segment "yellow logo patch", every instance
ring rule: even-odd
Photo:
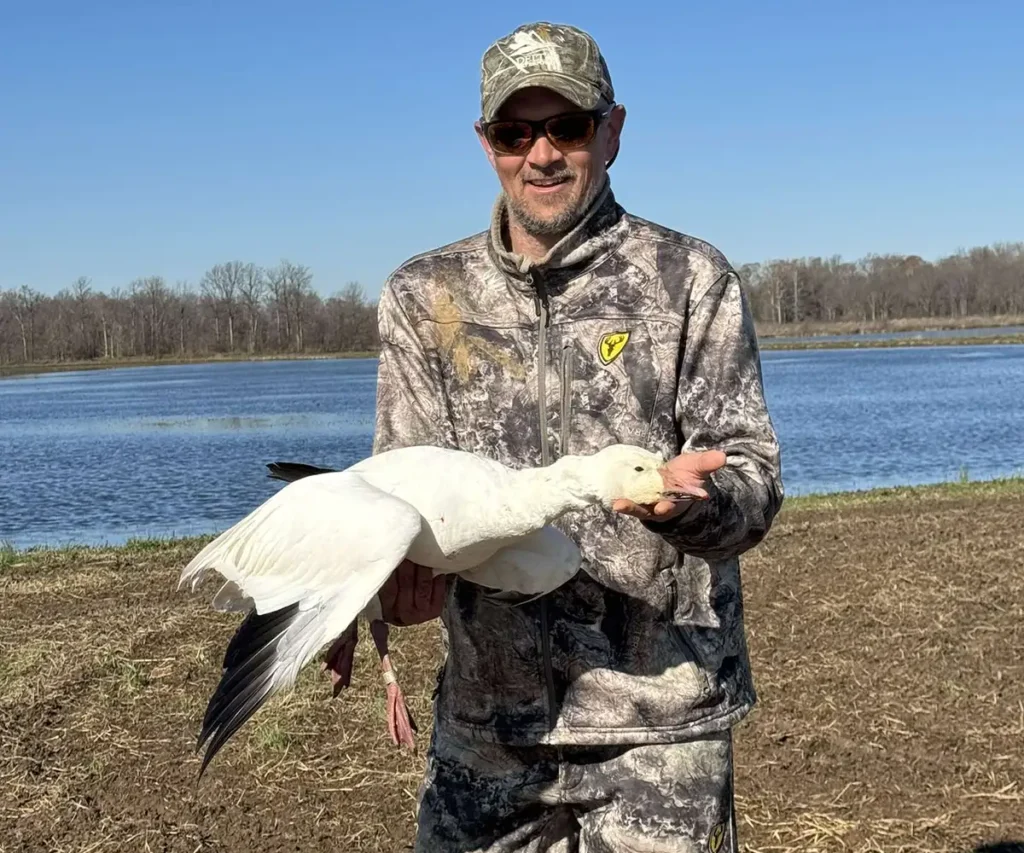
[[[599,342],[599,356],[603,364],[608,365],[619,356],[629,340],[630,332],[616,332],[604,335]]]
[[[725,822],[716,825],[712,830],[709,837],[708,846],[710,853],[718,853],[722,846],[725,836]]]

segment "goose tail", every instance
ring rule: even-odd
[[[320,627],[317,623],[318,609],[301,609],[298,601],[275,610],[261,614],[254,609],[249,612],[230,641],[223,660],[223,673],[217,688],[208,704],[196,746],[198,752],[208,740],[199,775],[201,779],[212,759],[237,730],[274,694],[292,686],[310,646],[319,646]]]

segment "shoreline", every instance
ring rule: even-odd
[[[783,323],[763,322],[756,325],[760,338],[783,337],[815,337],[833,335],[862,335],[922,332],[964,331],[983,328],[990,329],[1024,326],[1024,315],[1016,314],[998,315],[973,315],[957,318],[924,317],[869,321],[803,321],[796,323]]]
[[[857,490],[812,493],[786,497],[779,514],[823,510],[833,511],[889,503],[927,502],[931,508],[936,502],[1024,495],[1024,474],[980,480],[954,480],[917,485],[879,487]],[[200,534],[164,537],[130,537],[122,542],[95,544],[70,543],[55,545],[34,545],[18,549],[0,536],[0,571],[15,560],[42,554],[89,554],[119,552],[157,551],[168,549],[200,547],[215,538],[219,533]]]
[[[13,364],[0,366],[0,380],[55,373],[91,371],[109,369],[249,362],[283,361],[342,360],[372,359],[378,357],[375,351],[356,352],[260,355],[200,356],[190,358],[140,359],[113,359],[86,361]],[[803,340],[779,342],[774,339],[785,335],[759,337],[759,346],[762,351],[791,351],[800,350],[934,347],[1024,345],[1024,334],[1010,334],[972,337],[880,339],[832,341],[815,339],[818,335],[806,335]]]
[[[351,352],[295,354],[291,353],[251,355],[245,354],[155,358],[150,357],[84,360],[61,362],[38,362],[0,365],[0,379],[61,372],[74,372],[135,367],[173,366],[224,363],[276,361],[293,361],[377,358],[377,351],[355,351]]]
[[[1017,345],[1024,344],[1024,334],[968,337],[905,338],[886,340],[881,339],[830,341],[818,341],[811,336],[799,341],[779,342],[770,337],[761,338],[758,344],[762,351],[837,349],[897,348],[920,347],[942,347],[994,345]]]

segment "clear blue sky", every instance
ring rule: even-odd
[[[0,31],[0,289],[28,284],[50,294],[84,274],[102,291],[154,273],[195,284],[211,264],[236,258],[269,266],[284,258],[309,265],[324,296],[357,279],[375,297],[385,276],[408,256],[483,229],[498,185],[471,129],[478,112],[478,59],[489,42],[528,19],[576,23],[596,36],[609,62],[618,98],[628,109],[622,152],[612,170],[613,188],[627,209],[713,242],[736,264],[777,257],[904,252],[932,258],[975,245],[1024,238],[1024,2],[913,0],[894,2],[593,2],[589,3],[313,2],[13,2],[3,3]]]

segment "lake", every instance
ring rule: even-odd
[[[226,363],[128,368],[25,376],[0,381],[0,538],[21,549],[35,545],[119,543],[131,537],[187,535],[223,530],[276,491],[281,484],[266,477],[265,463],[275,460],[305,461],[332,467],[347,466],[370,453],[375,399],[376,360],[328,360]],[[787,495],[955,480],[964,470],[973,480],[1024,473],[1024,345],[960,345],[905,348],[765,351],[762,355],[767,399],[783,448],[783,470]]]

